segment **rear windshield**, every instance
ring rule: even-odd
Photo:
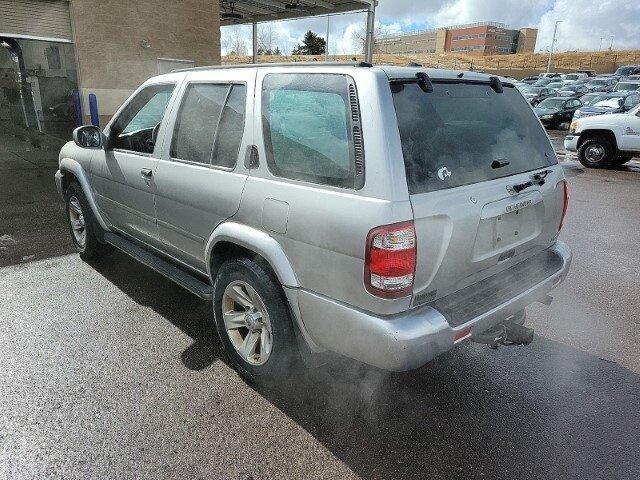
[[[417,83],[392,83],[391,87],[395,104],[409,190],[411,194],[423,193],[490,180],[549,166],[558,162],[545,132],[527,102],[515,88],[505,87],[503,94],[497,94],[488,84],[448,83],[433,83],[433,92],[425,93]]]

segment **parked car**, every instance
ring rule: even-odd
[[[600,98],[603,94],[598,92],[591,92],[585,94],[580,97],[580,100],[585,106],[590,105],[595,101]]]
[[[573,85],[566,86],[561,89],[557,93],[557,95],[563,97],[580,97],[588,93],[589,93],[589,89],[583,85],[575,85],[571,84]]]
[[[83,259],[102,257],[111,244],[201,297],[212,301],[215,327],[231,364],[244,376],[259,382],[281,378],[291,370],[302,344],[304,355],[332,351],[387,370],[415,369],[468,338],[489,345],[530,343],[533,331],[521,325],[525,306],[544,297],[566,276],[571,256],[568,246],[557,240],[567,208],[567,185],[550,140],[520,93],[508,82],[479,73],[363,65],[315,64],[198,68],[157,76],[145,82],[117,112],[102,132],[95,126],[80,127],[61,151],[56,184],[65,201],[72,241]]]
[[[560,79],[563,78],[564,74],[553,72],[547,72],[549,73],[544,73],[540,74],[540,78]]]
[[[553,129],[558,129],[561,124],[572,120],[575,111],[582,106],[580,100],[573,98],[552,97],[544,100],[537,105],[534,109],[537,116],[546,127]]]
[[[552,82],[547,84],[546,87],[552,89],[558,90],[563,88],[565,87],[565,83],[560,81],[554,81]]]
[[[553,78],[544,77],[540,77],[537,81],[532,84],[532,86],[539,87],[543,87],[555,81]]]
[[[539,77],[537,76],[529,76],[531,77],[526,77],[521,80],[522,83],[531,84],[532,84],[539,80]]]
[[[625,91],[635,91],[640,90],[640,80],[638,81],[621,81],[617,83],[613,90],[614,92]]]
[[[640,65],[625,65],[627,66],[622,66],[618,68],[614,74],[615,75],[619,77],[626,77],[630,75],[640,74]]]
[[[640,102],[640,93],[615,92],[613,93],[603,94],[590,101],[590,103],[576,110],[574,114],[574,119],[577,119],[590,116],[594,116],[606,114],[612,114],[625,112],[630,110]]]
[[[637,75],[630,75],[624,78],[625,81],[640,82],[640,74],[635,74]]]
[[[550,89],[546,87],[530,87],[522,92],[524,96],[531,105],[534,106],[536,105],[546,98],[554,96],[557,91],[554,89]]]
[[[569,73],[571,74],[566,74],[563,79],[566,82],[573,82],[582,79],[587,79],[588,75],[585,73]]]
[[[617,78],[611,77],[597,77],[587,82],[586,87],[591,91],[604,92],[608,92],[612,91],[615,86],[618,82]]]
[[[597,76],[594,70],[578,70],[574,73],[583,73],[587,75],[587,77],[593,77]]]
[[[565,138],[564,145],[568,151],[578,152],[578,157],[581,163],[587,167],[619,166],[640,155],[640,114],[640,105],[628,112],[584,118],[572,122],[569,135]]]

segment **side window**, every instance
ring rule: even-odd
[[[627,99],[625,103],[625,106],[630,107],[632,107],[636,105],[640,102],[640,96],[636,95],[630,95]]]
[[[110,142],[109,147],[133,151],[141,153],[153,153],[157,132],[157,128],[162,120],[175,85],[171,84],[149,86],[140,91],[125,107],[112,125],[110,131]]]
[[[170,153],[172,158],[210,165],[216,129],[230,86],[221,84],[190,84],[185,92],[176,122]]]
[[[190,84],[186,90],[176,122],[170,153],[172,158],[209,165],[213,165],[231,168],[235,166],[244,129],[246,97],[246,86],[238,84]]]
[[[354,85],[350,84],[347,76],[334,74],[270,74],[264,78],[262,92],[262,117],[268,168],[274,175],[291,179],[347,188],[357,188],[362,180],[363,166],[359,111]]]
[[[233,85],[222,113],[217,131],[212,163],[220,167],[233,168],[237,162],[241,140],[243,135],[245,119],[246,99],[246,85]]]

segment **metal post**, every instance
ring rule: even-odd
[[[612,51],[614,37],[612,34],[611,39],[611,41],[609,50]]]
[[[553,53],[556,40],[556,36],[559,22],[560,23],[562,23],[562,20],[558,20],[555,24],[553,38],[551,46],[549,53],[549,55],[546,72],[548,73],[550,72],[552,56]]]
[[[329,46],[330,26],[330,15],[327,15],[327,19],[326,38],[326,59],[328,62],[329,58]]]
[[[372,63],[373,59],[375,28],[375,12],[376,4],[375,0],[372,0],[368,7],[367,16],[366,38],[365,43],[365,62]]]
[[[255,63],[254,64],[258,63],[258,42],[257,27],[257,23],[253,22],[252,25],[252,50],[253,48],[252,56],[253,54],[252,63]]]

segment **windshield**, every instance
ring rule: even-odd
[[[503,94],[498,94],[485,84],[445,83],[433,83],[433,92],[425,93],[417,83],[391,83],[401,140],[408,185],[411,194],[422,193],[490,180],[548,166],[556,163],[555,155],[543,128],[518,91],[514,88],[505,87]],[[494,161],[507,164],[499,168],[491,168]]]
[[[565,80],[576,80],[581,77],[580,76],[575,74],[569,74],[565,76]]]
[[[621,76],[625,76],[630,74],[634,71],[635,67],[631,66],[626,66],[628,67],[621,67],[616,70],[615,75]]]
[[[592,94],[586,94],[580,98],[581,102],[585,105],[590,105],[595,101],[596,101],[601,98],[602,98],[602,95]]]
[[[535,95],[540,93],[547,87],[529,87],[525,92],[528,94]]]
[[[590,85],[599,86],[605,85],[606,83],[606,81],[604,80],[593,80],[589,82]]]
[[[631,91],[638,90],[640,87],[640,83],[621,82],[616,85],[615,90],[616,91]]]
[[[540,108],[554,108],[559,109],[563,108],[564,104],[565,104],[565,100],[553,98],[551,98],[543,101],[537,106]]]

